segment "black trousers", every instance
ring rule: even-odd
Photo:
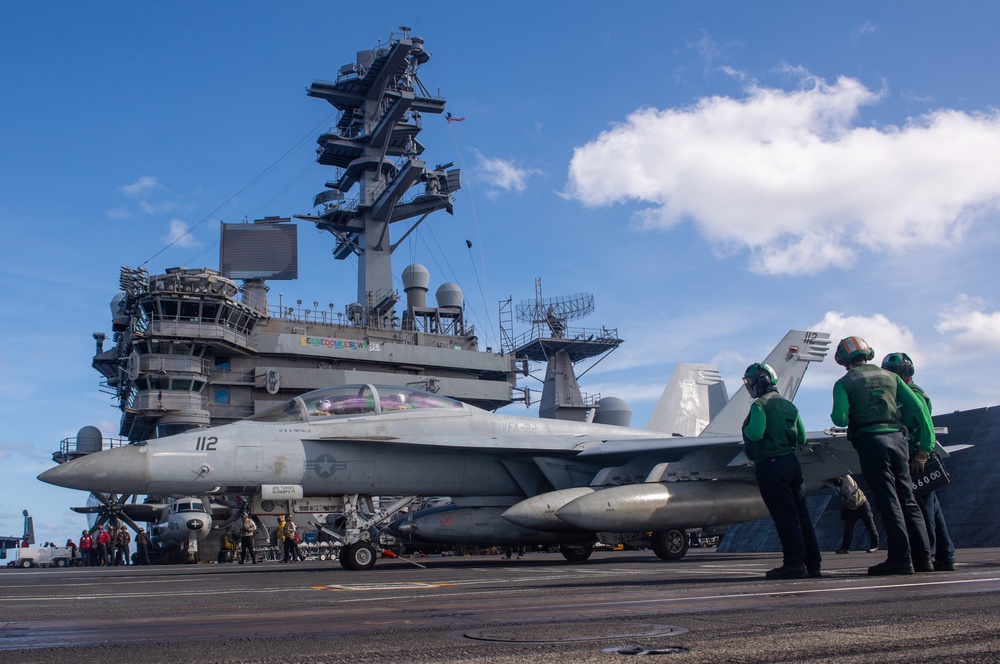
[[[923,514],[929,542],[929,548],[934,554],[935,563],[954,563],[955,549],[949,534],[940,503],[935,491],[931,491],[917,500]]]
[[[804,563],[809,570],[818,570],[821,566],[821,556],[815,532],[805,504],[801,467],[794,453],[755,464],[755,473],[761,496],[774,522],[783,552],[783,561],[785,565]]]
[[[877,548],[879,541],[878,533],[875,525],[872,511],[869,503],[866,499],[857,509],[853,510],[842,508],[841,515],[845,522],[841,550],[850,550],[853,537],[854,530],[859,520],[863,522],[868,532],[870,544],[869,548]]]
[[[923,562],[930,560],[929,542],[922,513],[913,494],[909,466],[908,442],[901,432],[887,433],[867,433],[857,435],[853,442],[858,454],[863,475],[872,491],[875,504],[880,513],[888,544],[888,560],[895,564],[907,564],[913,561]]]
[[[243,564],[245,560],[249,559],[252,563],[256,563],[254,536],[242,536],[241,541],[240,564]]]

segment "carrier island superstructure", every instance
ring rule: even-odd
[[[429,167],[420,157],[425,148],[418,140],[424,114],[442,114],[446,100],[427,91],[418,79],[418,68],[430,59],[420,39],[404,33],[375,49],[359,52],[355,62],[341,67],[335,81],[314,81],[306,94],[328,102],[340,111],[335,126],[318,137],[317,162],[336,168],[336,175],[314,199],[313,211],[298,218],[333,236],[335,259],[357,259],[357,300],[338,308],[326,301],[276,301],[267,282],[297,278],[297,225],[289,218],[269,218],[248,224],[223,224],[220,270],[171,268],[163,274],[150,274],[143,269],[121,268],[120,293],[112,303],[114,345],[106,350],[100,332],[93,364],[122,408],[121,437],[138,440],[238,419],[298,393],[335,384],[370,383],[405,385],[427,389],[492,410],[512,402],[516,378],[510,353],[479,351],[476,330],[465,322],[462,289],[448,282],[437,288],[436,302],[428,304],[429,272],[420,265],[409,265],[402,274],[407,300],[399,316],[400,297],[393,285],[391,251],[434,211],[453,212],[454,194],[460,187],[460,171],[446,166]],[[391,243],[390,228],[409,220],[409,228]]]
[[[424,116],[444,113],[445,99],[426,90],[417,72],[431,58],[422,41],[403,28],[386,43],[358,53],[355,62],[340,67],[335,81],[314,81],[306,95],[326,101],[339,111],[335,126],[318,136],[317,162],[335,168],[335,175],[314,198],[312,211],[295,217],[334,238],[334,258],[357,260],[357,300],[339,308],[323,299],[276,301],[269,283],[297,278],[297,224],[290,218],[269,217],[252,223],[222,224],[219,270],[175,268],[154,275],[141,268],[122,267],[118,294],[112,301],[113,346],[105,349],[106,334],[94,333],[98,345],[92,365],[104,376],[103,387],[115,397],[122,412],[120,437],[135,441],[233,421],[305,391],[344,383],[375,383],[418,387],[491,410],[515,401],[516,368],[545,358],[538,337],[547,336],[535,318],[533,332],[515,342],[501,315],[502,348],[480,350],[476,331],[465,320],[462,289],[447,282],[436,288],[436,302],[429,303],[430,273],[417,263],[402,270],[405,305],[393,284],[392,251],[435,211],[453,213],[454,195],[461,187],[460,170],[449,164],[430,167],[420,158],[425,148],[418,140]],[[572,362],[608,352],[622,342],[613,328],[567,338],[565,319],[552,321],[564,308],[536,297],[535,308],[546,306],[553,344],[571,344],[572,360],[560,348],[550,351],[549,390],[543,392],[542,416],[581,419],[591,406],[572,380]],[[63,454],[78,453],[64,445]]]

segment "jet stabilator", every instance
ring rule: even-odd
[[[79,457],[42,473],[38,479],[54,485],[103,493],[242,497],[253,514],[268,510],[263,506],[286,498],[289,509],[302,497],[325,497],[342,505],[343,519],[323,530],[342,542],[340,562],[348,570],[373,567],[381,529],[416,496],[451,496],[455,504],[445,509],[416,511],[391,524],[392,532],[426,541],[491,545],[560,544],[568,560],[586,560],[600,533],[652,533],[654,551],[661,558],[679,558],[686,552],[685,528],[731,525],[767,515],[738,433],[751,399],[742,389],[723,405],[698,436],[676,436],[667,431],[500,415],[430,393],[398,387],[347,384],[297,396],[236,423],[128,445]],[[830,343],[828,334],[791,330],[766,360],[779,374],[779,392],[792,398],[809,363],[823,359]],[[807,490],[818,489],[824,479],[860,471],[857,456],[844,437],[820,432],[809,434],[809,445],[799,453]],[[680,366],[670,381],[685,395],[658,415],[658,422],[689,422],[714,382],[683,373]],[[405,496],[386,510],[373,509],[372,496]]]

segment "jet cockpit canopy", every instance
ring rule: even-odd
[[[337,386],[312,391],[271,407],[246,419],[258,422],[311,422],[324,421],[330,418],[365,415],[378,415],[386,413],[433,409],[463,409],[466,405],[453,399],[411,388],[394,386],[362,384]]]

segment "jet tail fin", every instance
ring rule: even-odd
[[[722,411],[728,400],[727,390],[717,368],[713,365],[689,363],[679,363],[670,378],[646,426],[647,429],[662,431],[671,435],[690,437],[698,436],[718,413]]]
[[[822,361],[828,352],[831,341],[828,333],[810,331],[790,330],[764,361],[774,370],[778,377],[778,391],[785,398],[793,401],[809,363]],[[752,400],[746,389],[738,389],[722,410],[705,428],[701,435],[740,435],[741,426],[749,410]]]

